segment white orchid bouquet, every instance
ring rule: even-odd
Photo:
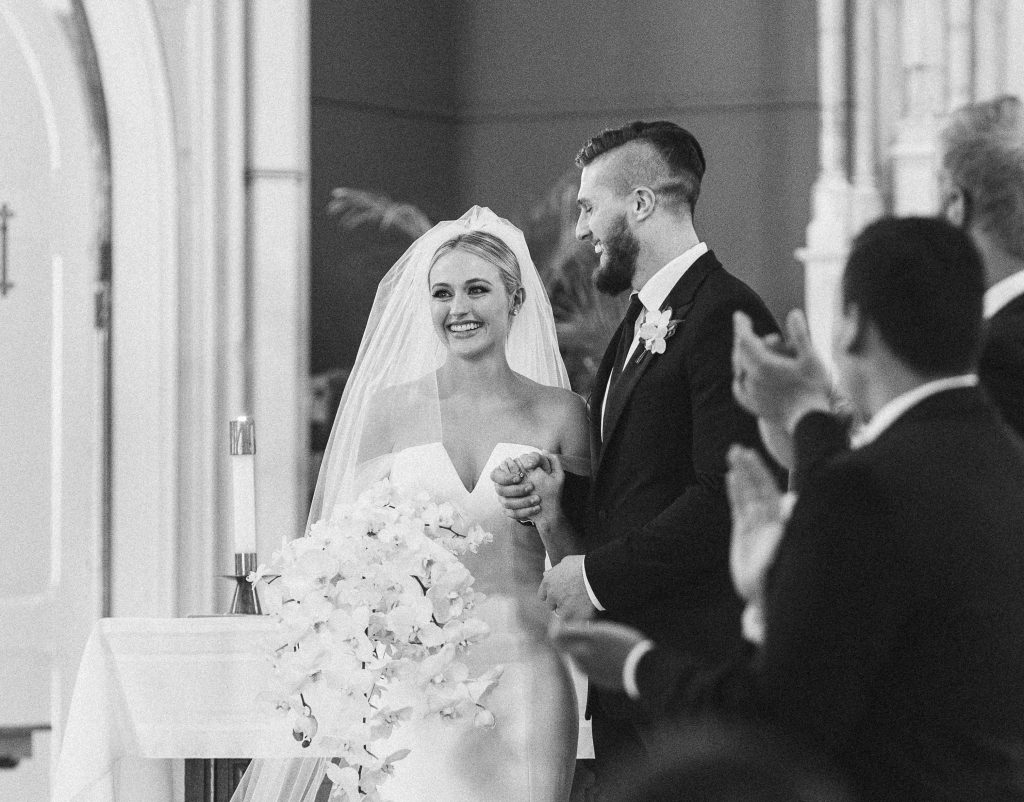
[[[499,681],[501,667],[472,678],[463,659],[469,647],[489,634],[487,625],[472,614],[483,595],[472,590],[474,579],[458,557],[493,539],[482,527],[471,525],[453,505],[433,502],[426,494],[405,496],[385,479],[362,494],[354,504],[338,506],[329,520],[314,524],[306,537],[293,540],[276,553],[270,566],[260,568],[249,580],[267,579],[262,595],[278,623],[270,648],[273,687],[266,696],[270,705],[290,721],[294,737],[306,747],[315,739],[337,756],[327,770],[334,786],[330,800],[380,802],[380,787],[409,750],[382,754],[382,744],[402,722],[433,716],[483,727],[494,725],[494,718],[484,705],[486,693]]]

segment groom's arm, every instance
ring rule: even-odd
[[[695,478],[671,504],[647,524],[588,552],[584,564],[585,576],[595,597],[611,614],[643,607],[649,601],[677,591],[680,586],[692,586],[715,573],[728,571],[730,516],[725,486],[726,456],[729,446],[736,442],[763,451],[754,418],[738,406],[732,394],[732,313],[737,307],[735,301],[715,307],[695,325],[693,342],[687,343],[685,362],[681,367],[688,379],[692,437],[691,458]],[[744,307],[760,334],[778,330],[767,309],[752,299]]]

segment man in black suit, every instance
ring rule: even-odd
[[[1005,427],[976,382],[984,280],[980,257],[965,234],[937,219],[887,220],[872,224],[855,240],[845,269],[833,338],[833,355],[842,388],[869,421],[851,450],[843,448],[846,428],[829,413],[828,387],[807,379],[810,360],[798,342],[792,356],[751,336],[745,325],[737,325],[737,393],[748,406],[791,429],[802,486],[765,585],[748,595],[764,607],[765,636],[757,655],[709,673],[701,662],[651,643],[636,631],[605,623],[563,625],[555,640],[580,661],[594,681],[630,689],[649,709],[693,714],[711,705],[784,726],[827,753],[842,767],[865,799],[921,800],[1024,799],[1024,470],[1024,445]],[[734,528],[734,552],[755,553],[754,542],[780,523],[778,494],[754,453],[738,447],[730,453]]]
[[[979,367],[980,381],[1009,424],[1024,438],[1024,110],[1018,97],[1003,96],[993,100],[964,106],[953,113],[942,133],[942,169],[940,180],[944,214],[949,221],[968,232],[981,252],[986,269],[989,287],[985,297],[985,316],[988,322]]]
[[[636,123],[602,133],[586,144],[575,159],[581,169],[576,236],[592,243],[601,260],[595,278],[599,290],[612,294],[632,290],[630,308],[601,363],[589,403],[592,440],[592,488],[585,531],[580,534],[585,553],[566,556],[546,574],[540,596],[566,618],[600,617],[631,624],[658,639],[709,660],[725,660],[743,645],[738,623],[741,607],[728,575],[729,508],[725,491],[726,451],[731,443],[758,444],[755,419],[737,405],[731,394],[732,315],[743,310],[761,333],[778,330],[764,303],[749,287],[726,271],[694,230],[693,215],[705,168],[703,151],[691,133],[670,122]],[[624,695],[605,691],[589,697],[599,781],[609,765],[640,755],[648,716]],[[522,496],[533,488],[529,485],[500,486],[506,505],[518,518],[536,517],[541,509]]]

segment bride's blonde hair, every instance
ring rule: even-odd
[[[463,251],[479,257],[498,268],[503,283],[509,295],[513,295],[522,285],[521,270],[517,257],[510,247],[500,238],[484,231],[469,231],[453,237],[441,244],[434,253],[430,263],[431,269],[442,256],[455,251]]]

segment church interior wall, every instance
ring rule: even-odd
[[[313,1],[312,258],[313,262],[312,359],[314,372],[351,362],[379,274],[401,252],[401,245],[360,232],[344,233],[323,212],[333,186],[355,186],[418,205],[434,220],[460,215],[472,203],[487,205],[519,224],[571,164],[578,147],[599,130],[634,119],[667,118],[689,127],[705,147],[709,168],[697,214],[698,229],[729,268],[753,286],[779,317],[803,301],[803,276],[792,252],[803,243],[817,156],[815,5],[813,0],[760,4],[731,0],[709,7],[696,2],[507,3],[491,0],[450,3],[377,3],[370,12],[361,3]],[[347,253],[373,251],[362,274]]]

